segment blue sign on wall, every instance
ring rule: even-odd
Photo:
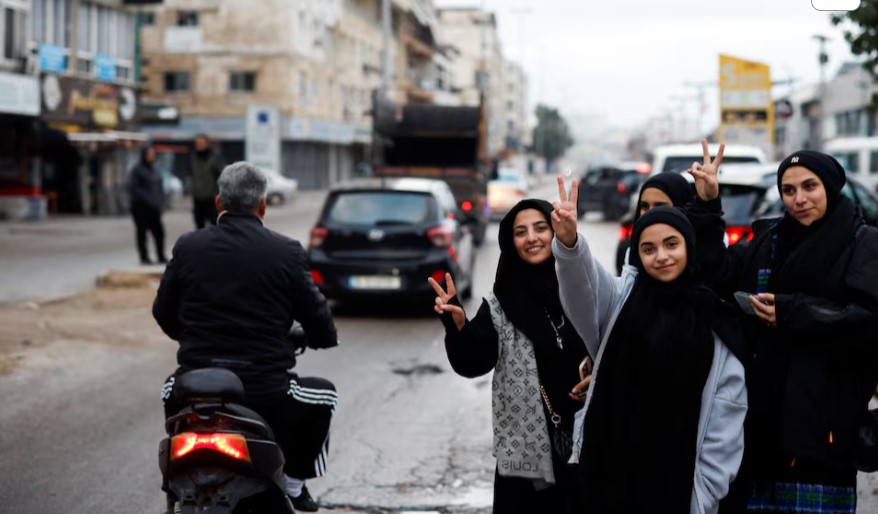
[[[60,46],[48,44],[42,44],[39,48],[39,60],[41,70],[45,72],[62,72],[66,70],[66,61],[67,61],[64,48]]]
[[[116,81],[116,62],[114,57],[104,54],[96,54],[94,62],[96,79],[110,81]]]

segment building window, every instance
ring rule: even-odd
[[[229,90],[233,92],[254,92],[256,89],[256,72],[231,72],[229,76]]]
[[[198,13],[194,11],[179,11],[177,19],[177,26],[186,27],[193,27],[199,25]]]
[[[2,19],[0,19],[0,60],[14,60],[23,55],[24,51],[25,24],[24,11],[14,9],[10,7],[5,7],[2,11]]]
[[[151,26],[155,24],[155,12],[142,12],[138,14],[140,18],[140,22],[142,26]]]
[[[190,88],[190,74],[187,72],[164,72],[164,90],[169,93],[182,92],[188,92]]]

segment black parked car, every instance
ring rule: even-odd
[[[719,176],[720,195],[723,211],[723,218],[726,223],[726,234],[725,241],[727,246],[753,239],[752,222],[758,215],[768,192],[774,187],[773,183],[766,180],[763,174],[749,173],[738,177]],[[619,240],[616,255],[616,271],[621,274],[624,258],[629,246],[633,225],[633,213],[622,222],[620,227]]]
[[[602,165],[588,171],[580,180],[577,208],[580,217],[589,211],[601,211],[605,220],[617,220],[626,214],[630,208],[631,196],[637,192],[641,183],[647,178],[650,168],[649,163],[631,162],[623,162],[610,165]]]
[[[426,281],[429,276],[441,282],[449,271],[462,298],[471,296],[475,258],[472,225],[461,223],[457,204],[449,187],[444,181],[419,178],[369,178],[356,180],[339,185],[330,190],[316,225],[311,232],[309,248],[311,271],[316,283],[327,298],[343,299],[403,297],[431,300],[435,293]]]

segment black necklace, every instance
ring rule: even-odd
[[[552,321],[551,317],[546,309],[544,308],[547,318],[556,336],[556,344],[559,350],[563,350],[563,339],[559,332],[561,328],[565,327],[566,319],[562,313],[559,324],[557,325]]]

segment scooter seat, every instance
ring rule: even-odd
[[[185,401],[214,399],[234,403],[243,403],[245,399],[245,390],[243,384],[238,376],[230,370],[222,368],[203,368],[186,372],[179,376],[172,392],[178,400]]]

